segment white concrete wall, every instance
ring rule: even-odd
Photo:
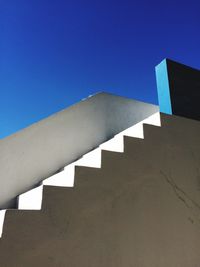
[[[47,118],[6,138],[0,140],[0,208],[4,208],[11,207],[14,203],[15,197],[33,187],[42,180],[46,178],[84,154],[121,131],[131,126],[158,111],[158,106],[153,105],[104,93],[100,93],[93,96]]]

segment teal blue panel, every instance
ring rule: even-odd
[[[168,114],[172,114],[172,110],[170,94],[169,82],[168,75],[167,66],[167,62],[165,58],[160,64],[156,66],[156,79],[157,85],[158,99],[159,103],[160,111],[161,112]]]

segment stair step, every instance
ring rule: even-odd
[[[48,220],[45,220],[44,216],[43,216],[41,211],[31,210],[16,210],[12,209],[14,210],[7,210],[5,218],[5,222],[4,229],[2,237],[2,242],[3,240],[4,244],[9,243],[11,247],[13,243],[17,243],[19,239],[23,240],[23,242],[28,238],[32,236],[34,238],[33,239],[39,235],[42,235],[42,233],[47,225],[49,224]],[[21,243],[20,246],[22,245]],[[1,251],[1,246],[0,249]]]
[[[41,209],[42,201],[43,189],[43,185],[41,185],[33,189],[29,190],[29,191],[22,194],[18,197],[18,209],[21,210],[39,210]]]
[[[68,210],[72,209],[73,211],[73,208],[76,204],[76,200],[74,199],[74,195],[78,189],[76,187],[72,188],[52,186],[44,186],[43,191],[43,195],[42,210],[43,212],[48,214],[48,216],[56,216],[57,213],[61,213],[60,216],[62,216],[62,211],[64,216],[65,213],[68,214]]]
[[[64,168],[64,170],[44,180],[43,180],[42,184],[44,185],[48,185],[64,187],[73,187],[74,185],[74,175],[75,167],[74,169],[75,164],[73,163]]]
[[[74,188],[75,190],[80,188],[89,186],[91,187],[99,183],[100,184],[102,183],[102,179],[99,179],[100,176],[101,178],[102,172],[102,168],[93,168],[80,166],[76,166],[75,177],[75,181]]]
[[[110,168],[110,162],[112,162],[116,160],[121,160],[119,159],[123,158],[124,153],[119,153],[112,151],[102,150],[102,165],[101,169],[103,170],[107,168]]]
[[[56,186],[73,187],[74,185],[75,166],[81,166],[97,168],[101,168],[102,160],[102,150],[124,152],[124,135],[140,138],[144,138],[143,127],[143,123],[149,123],[155,125],[160,125],[160,113],[155,113],[155,114],[135,125],[123,131],[110,140],[104,143],[97,148],[86,154],[81,158],[65,167],[64,170],[46,179],[42,183],[43,185]],[[23,194],[18,197],[18,209],[41,209],[42,201],[42,186],[31,190]],[[106,164],[106,154],[104,157],[104,168]]]
[[[122,154],[124,146],[123,143],[123,136],[120,132],[120,134],[115,135],[115,137],[102,144],[99,146],[101,150],[114,151],[119,153],[121,152]]]
[[[200,241],[199,220],[200,200],[199,189],[200,143],[199,139],[200,133],[200,127],[196,126],[192,134],[182,132],[184,127],[194,127],[187,122],[177,130],[174,124],[179,118],[166,125],[165,129],[149,126],[144,126],[145,140],[124,136],[124,147],[125,153],[118,153],[110,151],[102,151],[102,168],[91,168],[83,166],[75,166],[74,187],[43,186],[43,202],[41,211],[24,211],[6,212],[5,223],[5,233],[0,243],[0,262],[6,262],[9,267],[16,267],[16,258],[20,266],[80,266],[84,267],[93,266],[113,266],[117,267],[126,266],[163,266],[197,266],[200,261],[199,249]],[[107,165],[105,169],[104,161]]]
[[[20,266],[28,266],[29,261],[34,264],[42,262],[43,266],[53,266],[49,261],[49,254],[55,259],[59,259],[60,266],[94,266],[98,259],[101,259],[99,266],[115,266],[119,267],[134,262],[138,266],[164,266],[174,266],[174,259],[171,253],[175,250],[179,256],[177,261],[185,267],[182,251],[196,259],[198,254],[192,244],[200,244],[199,240],[200,234],[198,224],[193,213],[177,196],[172,187],[155,167],[154,171],[142,170],[139,176],[133,172],[121,179],[106,175],[112,182],[90,187],[85,187],[81,189],[71,188],[61,188],[50,186],[44,186],[44,203],[43,212],[39,215],[22,213],[15,222],[13,217],[8,220],[9,227],[6,232],[5,239],[6,244],[12,241],[9,252],[17,259],[19,243],[20,249],[23,253],[19,259]],[[5,250],[0,248],[0,258],[5,259]],[[10,266],[14,266],[14,259],[8,259]],[[23,230],[23,221],[28,221]],[[163,250],[163,241],[168,250]],[[166,259],[164,265],[162,263],[162,258]],[[17,224],[21,229],[16,230]],[[128,169],[133,168],[131,164]]]
[[[104,150],[102,152],[102,169],[110,168],[110,161],[114,161],[115,163],[115,164],[125,157],[127,153],[127,148],[126,144],[129,139],[131,140],[132,146],[131,153],[137,154],[140,150],[143,145],[144,141],[144,139],[138,138],[134,138],[129,136],[125,136],[123,137],[124,141],[124,153],[120,154],[120,153],[111,152]],[[134,165],[134,162],[133,163]]]
[[[6,210],[0,210],[0,238],[2,236],[4,223],[5,218]]]
[[[47,186],[72,187],[74,186],[75,167],[78,166],[94,168],[101,168],[102,162],[102,152],[104,155],[103,164],[105,169],[106,163],[110,159],[115,155],[115,157],[120,157],[122,156],[117,154],[124,152],[124,135],[133,137],[138,138],[144,138],[143,123],[148,123],[160,126],[160,113],[156,113],[151,116],[137,124],[123,131],[110,140],[104,143],[97,148],[84,155],[83,157],[65,167],[62,171],[44,180],[41,185],[22,194],[18,198],[18,209],[23,210],[40,210],[42,206],[43,190],[43,186]],[[77,183],[80,188],[80,184],[85,184],[86,180],[80,181],[77,177]],[[117,153],[109,153],[104,150],[119,152]],[[5,218],[3,215],[4,213],[2,211],[2,218]],[[3,219],[2,220],[1,220],[3,225]]]

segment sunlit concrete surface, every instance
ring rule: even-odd
[[[24,209],[37,210],[41,209],[42,201],[43,185],[41,185],[25,193],[20,195],[18,199],[18,209]]]
[[[3,228],[4,221],[6,210],[0,210],[0,238],[2,236]]]
[[[72,187],[74,186],[74,181],[75,167],[75,163],[72,163],[65,167],[64,170],[44,180],[43,180],[42,184],[45,185],[55,186]]]
[[[99,168],[101,167],[101,149],[99,148],[97,148],[95,149],[90,152],[86,154],[80,159],[78,161],[77,160],[75,165],[79,166],[83,166]]]

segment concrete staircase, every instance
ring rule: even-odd
[[[18,206],[19,210],[7,210],[5,218],[3,233],[0,243],[0,266],[7,267],[33,267],[37,266],[62,267],[68,266],[73,267],[119,267],[123,266],[150,267],[198,267],[200,263],[200,152],[200,122],[180,117],[160,114],[162,127],[144,124],[144,139],[134,138],[132,137],[143,137],[130,129],[116,136],[110,141],[101,145],[97,150],[92,151],[76,162],[68,166],[61,172],[43,181],[39,187],[19,196]],[[116,140],[120,140],[122,146],[113,149],[111,145]],[[155,124],[149,121],[144,121],[137,127],[142,134],[143,123]],[[98,160],[87,165],[97,152]],[[30,202],[35,194],[36,200]],[[66,183],[69,177],[70,183]]]
[[[40,210],[42,205],[43,192],[44,186],[72,187],[74,186],[75,168],[77,166],[83,166],[95,168],[101,168],[101,158],[102,150],[113,151],[123,153],[124,151],[124,142],[123,138],[125,135],[134,137],[139,138],[144,138],[143,129],[143,124],[146,123],[153,125],[160,126],[160,116],[159,111],[144,120],[123,131],[118,134],[113,138],[106,142],[102,144],[97,148],[86,154],[82,157],[74,162],[66,166],[63,170],[48,178],[42,181],[40,185],[22,194],[17,197],[17,210]],[[4,210],[0,210],[0,238],[3,232],[4,220],[7,209],[2,209]]]

